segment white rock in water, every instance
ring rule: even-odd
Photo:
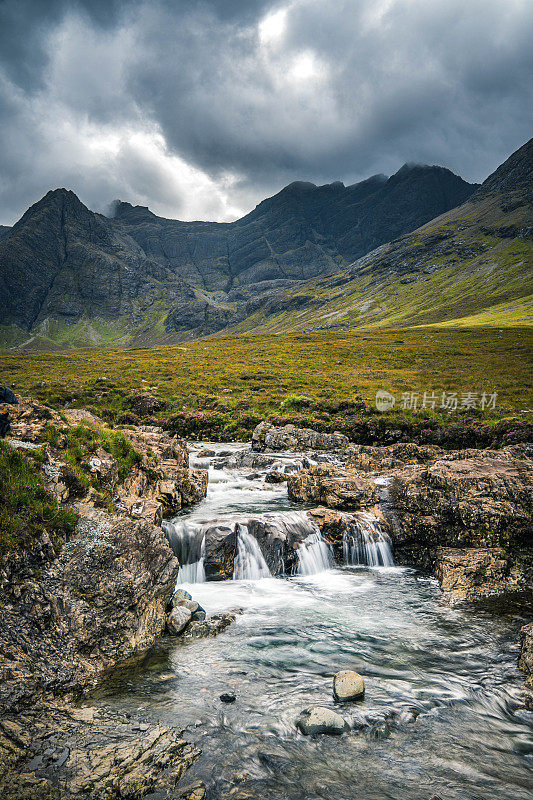
[[[188,608],[181,606],[177,606],[168,615],[166,623],[168,632],[173,635],[178,635],[185,629],[191,619],[192,613]]]
[[[335,699],[339,701],[355,700],[363,697],[365,690],[364,678],[356,672],[351,670],[343,670],[334,675],[333,690]]]
[[[323,707],[313,707],[303,711],[295,724],[304,735],[312,735],[320,733],[334,735],[340,735],[349,730],[349,726],[345,719],[333,710]]]

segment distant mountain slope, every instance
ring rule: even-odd
[[[234,331],[274,332],[361,327],[393,327],[432,324],[455,325],[488,325],[533,324],[533,140],[530,140],[497,169],[463,205],[440,216],[416,230],[376,249],[335,274],[311,280],[271,297],[257,298],[249,302],[241,322],[233,327]]]
[[[442,167],[405,165],[393,177],[375,176],[351,187],[338,183],[318,187],[308,183],[294,183],[258,205],[254,211],[234,223],[184,222],[159,218],[146,208],[118,202],[113,220],[89,211],[72,192],[60,188],[50,192],[23,215],[13,228],[0,228],[0,340],[5,345],[26,343],[31,347],[145,343],[205,335],[220,330],[242,318],[244,304],[292,288],[309,279],[339,271],[355,258],[464,201],[477,188]]]

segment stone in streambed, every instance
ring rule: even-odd
[[[168,632],[172,635],[177,635],[183,632],[189,623],[191,619],[192,614],[190,610],[182,606],[176,606],[170,613],[167,618],[166,624]]]
[[[334,696],[337,701],[347,701],[360,699],[364,696],[365,688],[364,679],[357,672],[350,670],[342,670],[334,676],[333,688]]]
[[[190,610],[192,615],[200,608],[198,603],[191,599],[184,599],[178,601],[177,606],[186,608]]]
[[[236,700],[236,695],[232,692],[227,692],[229,693],[224,693],[220,695],[220,700],[225,703],[230,704],[235,702]]]
[[[192,596],[186,591],[182,589],[176,589],[172,597],[172,607],[176,606],[183,600],[192,600]]]
[[[298,729],[305,735],[313,735],[322,733],[332,735],[341,735],[349,730],[349,726],[345,719],[336,712],[330,709],[323,707],[312,707],[301,712],[300,716],[296,722]]]

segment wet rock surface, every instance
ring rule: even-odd
[[[5,800],[61,800],[65,798],[89,798],[99,800],[114,798],[140,798],[152,791],[162,798],[176,798],[176,783],[199,756],[199,750],[184,740],[179,732],[164,726],[149,724],[97,708],[64,706],[45,704],[15,716],[5,716],[0,721],[0,790]]]
[[[452,592],[458,599],[478,601],[485,598],[519,591],[522,586],[522,577],[520,572],[510,566],[507,553],[503,548],[496,547],[492,548],[438,548],[435,564],[435,575],[439,581],[443,590]]]
[[[347,509],[371,509],[379,502],[378,493],[374,481],[364,476],[360,476],[347,469],[330,464],[320,464],[288,477],[288,493],[290,498],[298,502],[311,502],[320,503],[332,508]]]
[[[28,702],[43,692],[78,693],[110,667],[128,659],[152,646],[165,627],[167,606],[173,592],[178,570],[178,563],[171,551],[162,531],[146,522],[112,518],[103,513],[95,517],[81,517],[75,536],[41,575],[26,580],[19,597],[4,605],[0,631],[2,651],[2,683],[0,687],[0,702],[6,706]]]
[[[336,432],[332,434],[320,433],[310,429],[298,428],[293,425],[287,425],[283,427],[276,427],[263,421],[255,429],[252,436],[252,449],[258,451],[271,451],[292,450],[296,451],[317,450],[338,450],[348,447],[349,441],[345,435]]]
[[[298,729],[305,735],[315,735],[320,734],[337,735],[341,735],[349,730],[349,726],[345,719],[338,713],[330,709],[323,707],[313,707],[303,711],[296,722]]]

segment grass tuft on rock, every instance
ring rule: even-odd
[[[37,467],[41,457],[22,453],[5,442],[0,441],[0,557],[11,551],[20,551],[31,545],[31,541],[47,531],[57,553],[61,546],[73,533],[79,517],[73,510],[59,508],[55,497],[46,491],[43,479]]]

